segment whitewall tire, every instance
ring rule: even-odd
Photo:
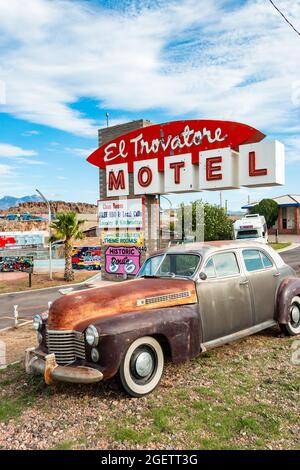
[[[159,342],[154,337],[146,336],[136,340],[129,346],[121,363],[119,371],[119,375],[121,383],[125,391],[130,395],[134,397],[141,397],[153,391],[159,383],[163,372],[164,364],[164,357],[162,348]]]
[[[281,325],[284,332],[290,336],[300,335],[300,297],[296,295],[292,300],[290,307],[290,319],[288,323],[283,325]]]

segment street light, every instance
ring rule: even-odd
[[[48,208],[48,221],[49,241],[49,278],[51,281],[53,280],[52,275],[52,244],[50,240],[51,238],[51,209],[49,201],[46,198],[37,188],[36,191],[38,194],[46,204]]]
[[[163,237],[163,233],[161,227],[161,220],[163,212],[163,210],[160,204],[160,202],[161,198],[165,199],[169,204],[170,205],[169,220],[169,232],[168,230],[169,236],[169,242],[170,244],[171,236],[170,224],[171,220],[171,213],[172,207],[173,209],[172,203],[168,197],[161,195],[158,197],[160,198],[159,203],[159,249],[161,246],[161,238]],[[173,231],[173,239],[174,237],[174,229]]]

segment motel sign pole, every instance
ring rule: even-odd
[[[46,198],[37,188],[36,191],[46,204],[48,208],[48,221],[49,241],[49,280],[53,281],[52,272],[52,244],[50,240],[51,236],[51,209],[49,201]]]

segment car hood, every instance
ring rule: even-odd
[[[141,313],[153,309],[196,303],[197,299],[194,282],[192,280],[163,278],[141,278],[132,280],[84,290],[68,294],[56,300],[52,305],[49,311],[48,326],[48,330],[69,330],[76,329],[81,330],[89,324],[101,319],[117,315],[131,313]]]

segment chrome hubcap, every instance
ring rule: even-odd
[[[149,375],[152,371],[154,366],[153,358],[151,354],[148,352],[141,352],[136,359],[135,364],[135,369],[137,374],[141,377],[145,377]]]
[[[293,306],[291,310],[291,317],[294,324],[298,324],[300,320],[300,310],[298,306],[294,305]]]

